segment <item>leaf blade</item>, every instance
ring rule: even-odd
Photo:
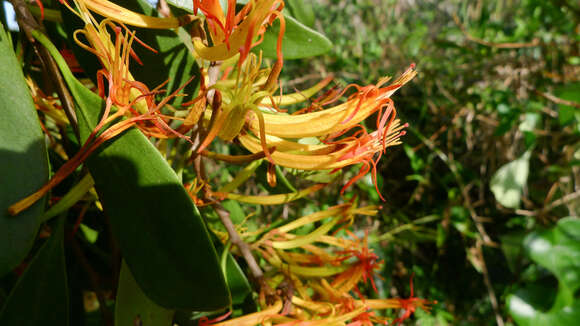
[[[49,172],[47,154],[42,133],[34,105],[19,64],[12,49],[12,42],[0,23],[0,81],[0,104],[2,115],[0,122],[0,178],[2,186],[0,188],[0,276],[4,275],[16,266],[25,256],[31,248],[40,223],[40,218],[44,209],[43,199],[17,216],[9,216],[7,210],[10,205],[38,190],[41,186],[47,182]]]

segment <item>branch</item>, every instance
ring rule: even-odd
[[[228,233],[230,242],[234,245],[238,247],[242,255],[246,261],[254,279],[261,283],[263,276],[263,272],[252,254],[248,244],[243,241],[237,232],[233,223],[227,210],[225,210],[221,204],[217,202],[213,202],[212,206],[218,215],[222,223],[226,229]]]
[[[490,238],[481,222],[481,218],[475,210],[469,198],[469,194],[456,163],[430,140],[424,137],[422,134],[412,127],[408,127],[408,130],[412,132],[431,150],[445,163],[454,176],[457,184],[461,190],[465,205],[468,210],[473,221],[485,245],[493,247],[499,247],[499,245]]]
[[[464,25],[460,21],[459,17],[455,14],[453,14],[453,18],[455,22],[461,30],[467,39],[473,42],[486,46],[495,48],[510,49],[518,48],[535,47],[540,45],[540,41],[538,38],[534,38],[531,42],[525,43],[499,43],[489,42],[479,38],[477,38],[469,34]]]
[[[566,195],[537,210],[527,210],[519,209],[515,211],[517,214],[525,216],[536,216],[544,214],[550,211],[559,206],[564,205],[575,200],[580,198],[580,190]]]
[[[496,294],[493,288],[483,254],[481,242],[479,239],[476,243],[477,252],[481,265],[480,265],[484,279],[484,282],[488,291],[488,295],[490,299],[494,312],[496,320],[497,326],[504,326],[504,322],[501,316],[501,312],[500,312]]]
[[[212,197],[210,192],[205,189],[202,193],[203,200],[207,202],[211,202],[214,209],[228,233],[230,242],[234,245],[238,247],[243,257],[247,263],[254,280],[258,285],[260,289],[270,290],[264,281],[263,272],[252,253],[250,247],[242,240],[237,231],[228,211],[216,200]],[[192,149],[192,153],[194,168],[198,177],[205,183],[207,178],[203,165],[203,156],[197,154],[198,148],[202,143],[200,127],[200,123],[195,131],[194,142]],[[208,81],[207,88],[216,83],[219,76],[219,68],[220,64],[216,62],[212,62],[208,71]],[[218,91],[212,89],[207,93],[208,101],[212,106],[217,95],[219,96]]]
[[[553,95],[549,93],[539,91],[530,87],[527,87],[535,92],[536,94],[545,98],[557,104],[566,105],[571,106],[575,108],[580,108],[580,103],[575,102],[562,99]]]

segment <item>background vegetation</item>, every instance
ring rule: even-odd
[[[580,7],[573,1],[500,0],[496,1],[399,1],[379,0],[327,1],[313,2],[317,28],[335,42],[330,54],[312,61],[297,62],[291,69],[300,71],[305,79],[334,72],[344,85],[351,82],[373,83],[381,76],[395,74],[414,61],[420,75],[394,98],[400,118],[410,124],[403,146],[394,148],[381,164],[382,190],[386,197],[381,224],[377,229],[376,248],[381,248],[385,262],[383,290],[391,294],[406,294],[409,275],[415,273],[415,290],[420,296],[438,300],[432,315],[417,314],[420,325],[473,325],[518,323],[524,325],[534,322],[519,315],[518,305],[509,306],[515,292],[534,304],[533,317],[538,323],[573,324],[575,320],[556,317],[559,304],[554,304],[560,276],[558,269],[530,257],[535,232],[558,225],[561,218],[580,214],[580,47]],[[579,259],[576,243],[568,254],[554,259]],[[575,261],[566,271],[579,275],[579,265]],[[370,199],[375,199],[371,187],[360,186]],[[560,291],[570,285],[572,293],[578,285],[560,282]],[[568,227],[566,232],[577,232],[571,239],[578,240],[577,228]],[[574,315],[578,314],[578,296],[576,292]],[[555,319],[542,319],[551,313]]]

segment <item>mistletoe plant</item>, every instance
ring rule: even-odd
[[[1,296],[0,325],[76,324],[90,315],[91,308],[78,309],[79,292],[95,293],[102,323],[121,325],[259,325],[346,325],[399,324],[419,308],[428,309],[430,302],[412,295],[408,298],[367,298],[367,294],[379,291],[375,279],[383,261],[369,248],[368,235],[355,224],[356,216],[375,216],[380,208],[342,195],[356,182],[369,175],[382,199],[377,180],[377,166],[390,147],[400,144],[406,125],[398,121],[392,95],[416,75],[413,65],[392,81],[388,76],[366,86],[329,87],[331,75],[303,90],[285,91],[280,77],[285,60],[321,54],[332,46],[325,37],[303,24],[313,24],[308,5],[299,0],[201,1],[160,1],[156,10],[143,1],[125,1],[122,6],[105,0],[37,1],[35,6],[13,0],[21,33],[9,34],[2,29],[0,36],[2,122],[0,128],[2,151],[2,189],[0,229],[0,273],[6,295]],[[318,202],[317,211],[290,204],[316,192],[327,194],[329,203]],[[386,315],[385,309],[399,309],[399,314]]]

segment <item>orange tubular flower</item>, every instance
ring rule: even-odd
[[[372,216],[377,213],[378,206],[357,207],[353,201],[301,217],[267,232],[251,244],[252,249],[259,254],[269,266],[266,281],[270,288],[276,289],[276,305],[268,306],[265,299],[260,301],[261,312],[224,321],[214,325],[266,325],[289,326],[301,325],[305,326],[342,325],[358,326],[380,324],[388,324],[388,319],[377,315],[373,310],[392,309],[400,309],[404,312],[392,322],[397,324],[410,317],[417,308],[429,310],[430,301],[414,297],[412,289],[410,298],[366,299],[358,289],[358,285],[370,281],[374,289],[374,271],[378,269],[381,263],[368,246],[367,235],[361,240],[347,230],[348,238],[340,238],[336,232],[350,226],[355,215],[365,215]],[[306,234],[298,231],[302,227],[313,223],[320,223],[318,227]]]
[[[218,0],[194,0],[194,12],[201,11],[206,17],[209,27],[211,36],[212,46],[208,46],[199,38],[194,38],[193,44],[197,54],[204,59],[214,61],[222,61],[232,57],[239,52],[240,56],[238,64],[243,63],[251,48],[260,42],[254,43],[254,38],[258,36],[262,36],[265,31],[265,24],[271,24],[277,16],[281,22],[281,30],[278,42],[278,52],[279,60],[281,60],[281,36],[284,32],[284,21],[280,12],[284,5],[283,0],[250,0],[239,13],[235,14],[235,0],[228,0],[228,6],[226,15]]]
[[[247,132],[237,137],[240,143],[253,154],[258,153],[269,147],[275,147],[276,151],[267,156],[271,163],[303,170],[336,170],[362,162],[361,170],[343,188],[341,192],[370,171],[380,197],[384,200],[377,187],[376,174],[376,165],[388,147],[400,144],[399,138],[405,134],[404,127],[396,118],[396,110],[390,96],[398,89],[414,77],[416,73],[413,65],[389,86],[381,87],[389,78],[383,78],[378,84],[364,87],[354,86],[358,91],[344,103],[325,110],[295,115],[267,113],[262,111],[247,122]],[[360,123],[375,112],[379,112],[375,131],[369,133]],[[314,136],[316,144],[304,144],[299,140]]]

